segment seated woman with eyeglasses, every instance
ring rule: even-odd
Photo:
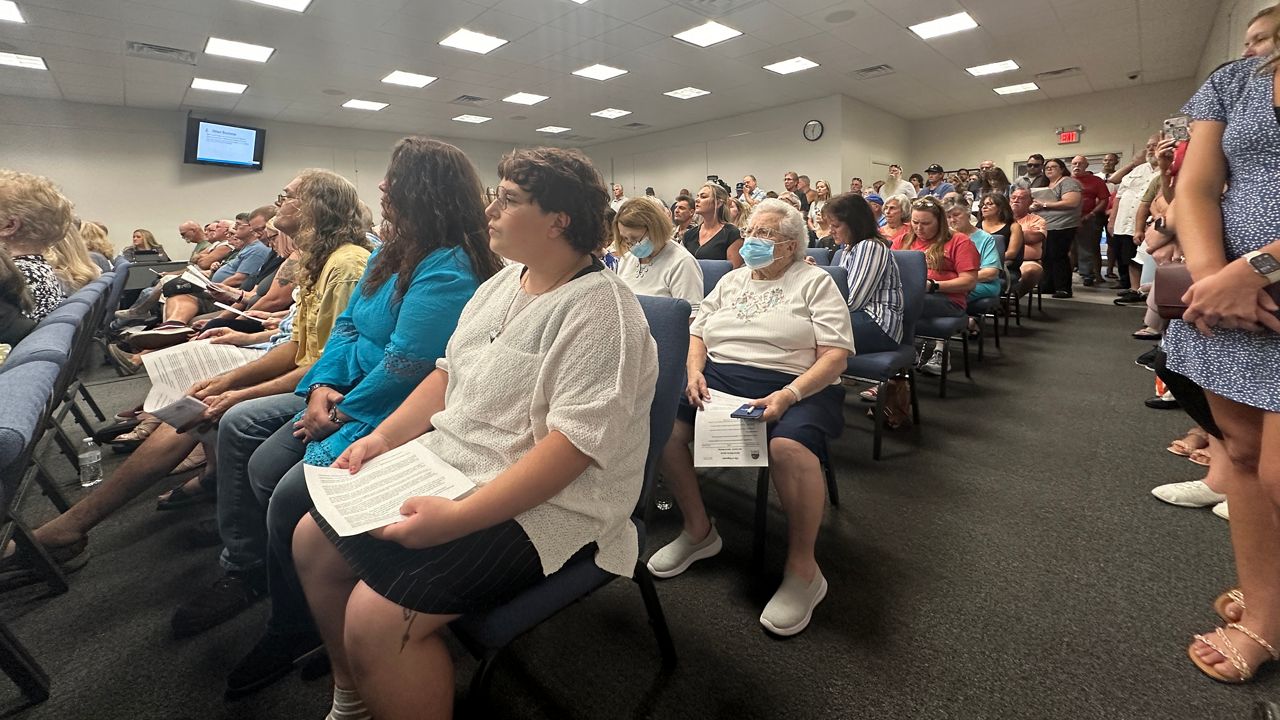
[[[992,193],[983,196],[979,204],[980,220],[977,227],[991,234],[1005,237],[1007,244],[1004,260],[1007,269],[1010,274],[1012,283],[1016,284],[1020,278],[1025,255],[1025,242],[1021,225],[1015,221],[1012,207],[1008,198],[1002,193]]]
[[[1002,263],[994,236],[974,225],[968,203],[961,201],[955,201],[945,205],[950,231],[968,236],[978,251],[981,263],[975,287],[967,294],[966,301],[971,302],[979,299],[999,297],[1001,284],[998,276]]]
[[[921,318],[966,317],[967,294],[977,285],[981,259],[975,246],[967,235],[950,230],[942,203],[934,198],[927,197],[916,200],[912,205],[911,230],[893,248],[899,250],[915,250],[925,252],[927,267],[926,291]],[[929,357],[921,369],[927,372],[940,372],[944,358],[941,350],[935,342],[933,348],[925,347],[921,357]]]
[[[844,251],[840,264],[848,274],[849,295],[847,300],[851,315],[855,352],[860,353],[895,351],[901,344],[904,300],[901,279],[888,242],[881,236],[869,203],[861,196],[851,193],[844,193],[828,201],[824,208],[824,216],[833,236]]]
[[[756,204],[741,252],[746,267],[729,272],[704,300],[698,317],[691,327],[686,396],[661,461],[663,476],[683,514],[683,530],[676,540],[657,551],[647,563],[652,574],[666,579],[684,572],[693,562],[719,554],[723,543],[704,507],[689,447],[696,411],[710,400],[709,388],[751,399],[749,404],[764,409],[771,474],[791,526],[783,583],[760,615],[760,623],[772,633],[785,636],[802,632],[828,588],[813,553],[826,495],[820,462],[828,441],[843,432],[843,390],[839,380],[853,345],[849,309],[829,273],[804,262],[807,233],[802,213],[778,199],[768,199]]]
[[[672,224],[663,208],[644,198],[635,198],[621,204],[611,228],[616,250],[621,253],[616,271],[619,277],[638,295],[680,298],[690,302],[693,319],[703,298],[703,274],[697,261],[681,243],[669,240],[672,234]]]

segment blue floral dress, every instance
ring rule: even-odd
[[[1193,120],[1208,120],[1226,123],[1221,145],[1227,162],[1229,187],[1222,199],[1224,242],[1228,261],[1280,239],[1280,152],[1280,120],[1275,109],[1272,73],[1257,73],[1265,59],[1253,58],[1233,62],[1216,70],[1182,109]],[[1215,327],[1213,337],[1204,337],[1195,328],[1178,320],[1169,324],[1165,340],[1168,368],[1187,376],[1210,392],[1233,401],[1272,412],[1280,412],[1280,335],[1269,331],[1258,333]]]

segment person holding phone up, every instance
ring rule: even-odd
[[[844,389],[838,383],[854,344],[847,302],[825,270],[804,263],[807,231],[801,212],[781,200],[767,199],[756,206],[740,252],[746,266],[729,272],[704,300],[691,330],[686,396],[662,459],[662,474],[683,514],[683,532],[649,559],[648,568],[656,577],[669,578],[684,572],[693,562],[719,554],[723,543],[703,504],[690,450],[695,413],[709,400],[709,388],[752,399],[750,405],[764,410],[760,419],[768,424],[770,472],[791,528],[783,583],[766,607],[759,620],[768,631],[788,637],[806,628],[813,610],[827,593],[827,583],[816,562],[814,547],[825,503],[825,486],[820,464],[828,442],[842,433]]]

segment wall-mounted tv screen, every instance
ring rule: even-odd
[[[265,129],[221,123],[195,118],[188,118],[184,162],[191,164],[204,164],[255,170],[262,170],[265,139]]]

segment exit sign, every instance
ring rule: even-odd
[[[1058,132],[1058,144],[1065,144],[1078,143],[1080,140],[1080,131],[1076,130],[1064,130]]]

